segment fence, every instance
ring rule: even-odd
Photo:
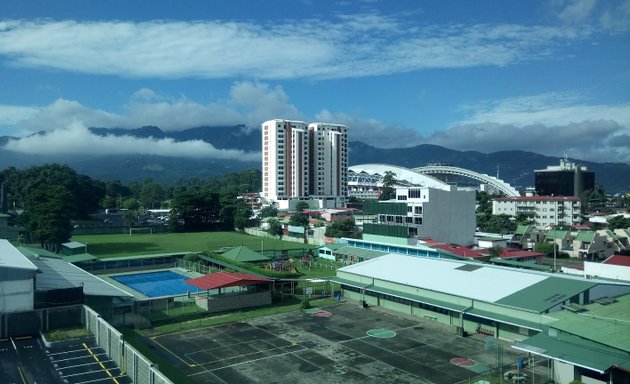
[[[86,329],[94,335],[98,345],[105,350],[108,355],[121,369],[122,373],[126,375],[131,379],[133,383],[144,384],[173,384],[170,380],[163,375],[154,365],[154,364],[129,344],[125,343],[122,334],[115,329],[90,308],[83,305]]]
[[[220,269],[214,268],[197,262],[181,259],[175,259],[175,267],[181,268],[193,272],[199,273],[205,275],[220,271]]]
[[[248,234],[259,237],[279,239],[277,238],[279,237],[271,235],[267,232],[261,229],[257,228],[245,228],[244,231]],[[299,243],[304,243],[304,238],[302,237],[283,236],[280,240]],[[307,238],[307,243],[313,245],[320,245],[320,240],[309,236]]]

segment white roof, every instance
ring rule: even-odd
[[[394,173],[396,179],[406,181],[413,184],[436,189],[447,190],[451,190],[451,186],[448,184],[436,178],[426,175],[404,167],[386,164],[362,164],[349,167],[350,170],[358,174],[362,172],[372,175],[377,173],[384,177],[386,171],[390,171]]]
[[[0,268],[11,268],[31,270],[37,270],[37,267],[29,260],[6,239],[0,239]]]
[[[489,302],[495,302],[541,281],[548,277],[541,274],[534,274],[518,270],[488,266],[480,264],[441,259],[435,259],[393,254],[383,256],[341,268],[339,271],[350,273],[406,285],[418,288],[424,288],[463,297]],[[467,269],[457,269],[462,267]]]

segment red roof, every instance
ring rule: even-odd
[[[440,249],[459,256],[470,258],[477,258],[486,256],[487,257],[489,253],[489,249],[471,249],[460,245],[454,244],[436,243],[438,244],[430,244],[429,247]],[[500,258],[505,259],[528,257],[536,257],[543,256],[544,253],[530,251],[521,249],[509,248],[503,248]]]
[[[504,197],[492,199],[499,201],[580,201],[580,198],[577,196],[523,196],[519,197]]]
[[[233,273],[217,272],[212,274],[196,278],[185,280],[186,283],[201,289],[206,290],[237,286],[242,286],[258,284],[264,282],[269,282],[272,280],[252,274],[242,273]]]
[[[602,262],[603,264],[607,264],[623,266],[630,267],[630,256],[618,255],[613,255]]]

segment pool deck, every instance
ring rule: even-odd
[[[169,268],[165,269],[161,269],[152,269],[136,271],[107,274],[103,275],[99,275],[98,277],[124,291],[129,293],[134,296],[135,299],[140,300],[155,299],[158,297],[150,297],[126,285],[119,282],[111,277],[120,276],[138,274],[142,274],[156,272],[162,272],[169,271],[193,278],[204,276],[198,273],[189,271],[182,268]],[[176,296],[182,296],[186,294],[182,294],[180,295],[173,295]],[[163,297],[169,297],[168,295]]]

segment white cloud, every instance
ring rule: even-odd
[[[557,46],[589,35],[588,27],[527,26],[507,24],[417,26],[417,21],[370,14],[342,15],[330,20],[285,20],[281,23],[258,24],[214,21],[194,22],[150,21],[137,23],[121,21],[86,22],[41,20],[12,20],[0,22],[0,55],[6,57],[6,62],[13,66],[51,68],[75,72],[145,78],[218,78],[241,77],[264,79],[321,78],[357,77],[414,71],[420,69],[469,67],[490,65],[501,66],[546,55]]]
[[[210,158],[223,159],[230,159],[238,161],[256,161],[260,159],[260,153],[248,153],[238,150],[228,150],[218,149],[208,143],[198,140],[179,142],[169,139],[137,138],[126,136],[100,136],[92,134],[81,122],[73,122],[66,127],[57,129],[46,133],[16,140],[9,140],[4,148],[11,151],[37,155],[65,154],[70,155],[88,155],[92,156],[105,155],[126,155],[130,154],[153,155],[172,157]]]
[[[462,109],[469,112],[468,117],[454,124],[446,130],[433,133],[428,139],[429,143],[462,150],[478,150],[486,153],[503,150],[525,150],[553,156],[561,156],[566,153],[573,158],[595,161],[630,162],[630,147],[620,144],[628,141],[630,134],[630,104],[610,105],[587,105],[578,95],[549,93],[547,94],[506,99],[498,101],[466,106]]]
[[[0,128],[22,136],[39,131],[46,131],[66,127],[73,122],[78,121],[89,127],[137,128],[142,126],[155,125],[166,131],[173,131],[202,126],[219,126],[245,124],[250,127],[258,125],[272,116],[295,119],[304,119],[304,115],[290,101],[288,96],[281,86],[271,86],[266,83],[241,81],[234,84],[226,98],[204,104],[196,102],[185,97],[174,98],[167,95],[161,95],[150,89],[143,88],[133,93],[124,108],[123,114],[117,114],[87,107],[76,101],[59,99],[47,106],[39,107],[29,107],[0,105]]]
[[[607,119],[614,121],[622,126],[630,127],[630,104],[606,105],[589,104],[578,95],[565,93],[546,93],[538,95],[516,97],[495,101],[483,102],[462,107],[465,112],[469,112],[469,116],[455,124],[459,125],[476,124],[490,122],[506,125],[521,126],[539,124],[550,126],[558,126],[577,122]]]
[[[567,2],[566,6],[562,9],[558,15],[559,19],[567,23],[573,24],[581,22],[588,18],[595,7],[596,3],[596,0],[572,0]]]
[[[347,125],[349,128],[349,134],[352,141],[360,141],[379,148],[392,148],[411,147],[425,142],[422,136],[418,131],[395,124],[382,122],[376,119],[362,117],[358,114],[351,114],[339,112],[334,113],[325,109],[316,114],[315,121],[329,122]]]

